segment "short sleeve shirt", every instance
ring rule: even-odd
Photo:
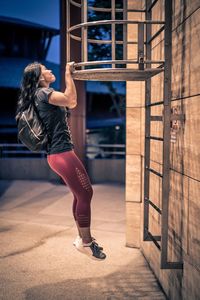
[[[74,146],[68,122],[69,112],[65,107],[58,106],[50,104],[48,100],[50,95],[54,90],[53,88],[42,88],[37,89],[35,96],[35,103],[40,117],[46,128],[49,139],[49,145],[48,149],[47,154],[54,154],[58,153],[73,150]]]

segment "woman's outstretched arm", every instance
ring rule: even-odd
[[[73,79],[71,75],[72,69],[74,63],[72,62],[66,64],[65,78],[66,88],[64,92],[65,93],[54,91],[52,92],[49,98],[49,103],[55,105],[59,106],[63,106],[67,107],[71,109],[76,107],[77,103],[77,97],[76,88]]]

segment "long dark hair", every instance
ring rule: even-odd
[[[27,66],[24,70],[24,71],[21,83],[20,91],[18,99],[16,114],[16,119],[17,121],[20,115],[34,100],[35,93],[39,85],[39,81],[41,74],[41,64],[37,62],[35,62],[28,65]]]

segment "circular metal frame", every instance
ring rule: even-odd
[[[163,71],[165,63],[164,60],[145,60],[145,51],[144,46],[153,40],[152,36],[150,41],[144,41],[144,35],[145,27],[158,24],[163,26],[158,30],[157,35],[165,28],[165,22],[160,20],[156,21],[148,20],[144,21],[136,20],[127,20],[127,12],[132,11],[145,12],[145,10],[127,10],[127,1],[124,0],[124,9],[115,8],[115,1],[112,1],[112,8],[104,8],[87,6],[87,0],[81,0],[81,4],[73,0],[67,0],[67,61],[71,61],[70,48],[71,40],[74,40],[80,43],[81,53],[81,60],[74,65],[73,78],[79,80],[100,80],[109,81],[144,80],[157,74]],[[88,61],[88,44],[97,44],[101,45],[106,44],[111,45],[111,60],[92,61]],[[94,26],[101,26],[104,25],[111,25],[111,39],[108,40],[104,39],[88,39],[88,28]],[[111,20],[106,20],[94,21],[88,22],[87,18],[87,14],[90,10],[101,12],[111,12]],[[70,4],[81,10],[81,23],[71,26],[70,17]],[[136,25],[138,32],[138,41],[127,41],[127,25]],[[127,45],[130,44],[138,45],[138,54],[136,60],[131,60],[127,59]],[[123,26],[123,40],[115,40],[115,26],[120,24]],[[123,45],[123,60],[116,60],[115,55],[115,51],[116,45]],[[123,20],[118,20],[114,19],[116,12],[123,12]],[[80,30],[81,34],[79,37],[76,33],[75,30]],[[136,65],[136,68],[131,68],[132,63]],[[157,66],[155,68],[151,68],[152,64]],[[119,65],[124,65],[120,69]]]

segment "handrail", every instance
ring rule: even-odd
[[[92,26],[112,24],[153,24],[151,25],[157,24],[164,25],[165,23],[164,21],[154,20],[155,21],[147,20],[143,21],[137,20],[138,21],[134,20],[101,20],[99,21],[94,21],[77,24],[71,27],[67,30],[68,33],[72,32],[74,30],[79,29],[83,27]]]
[[[87,144],[87,146],[98,147],[115,147],[124,148],[127,146],[124,144]],[[19,143],[20,144],[16,143],[0,143],[0,147],[20,147],[18,148],[22,147],[27,149],[25,145],[24,147],[24,145]]]
[[[31,156],[44,157],[46,153],[45,151],[35,152],[30,151],[27,147],[20,143],[0,143],[0,158],[11,158],[7,155],[12,154],[17,154],[13,157],[19,157],[18,155],[23,154],[27,154],[24,157],[31,157]],[[15,150],[12,150],[12,148],[15,148]],[[21,159],[21,157],[23,158],[23,156],[20,156]]]
[[[90,159],[89,155],[100,155],[100,157],[105,158],[106,158],[106,155],[114,155],[115,157],[117,156],[115,155],[124,157],[126,152],[125,151],[126,145],[124,144],[87,144],[86,147],[86,154]],[[108,150],[110,149],[108,148],[113,148],[113,151],[112,149]],[[90,149],[92,148],[97,148],[95,149]],[[93,158],[95,158],[94,156]]]
[[[88,144],[85,146],[90,147],[99,147],[97,148],[102,147],[107,147],[110,148],[108,147],[119,148],[124,148],[127,146],[124,144]]]
[[[13,143],[1,143],[0,146],[0,158],[18,158],[37,157],[45,157],[46,153],[45,151],[41,151],[37,153],[35,151],[35,153],[26,148],[23,144]],[[86,147],[86,153],[89,154],[101,154],[103,158],[106,155],[118,155],[123,156],[125,155],[125,151],[126,145],[124,144],[87,144]],[[96,148],[96,150],[90,150],[87,148]],[[108,149],[113,147],[113,151]],[[16,148],[18,149],[13,149],[11,148]]]

